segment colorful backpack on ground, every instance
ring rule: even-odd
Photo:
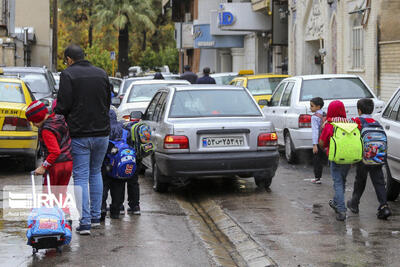
[[[131,136],[136,148],[137,154],[138,159],[140,160],[152,154],[154,150],[153,143],[152,145],[151,138],[151,131],[150,127],[146,124],[142,122],[137,122],[139,123],[134,124],[131,130]]]
[[[69,244],[71,240],[72,236],[71,230],[71,226],[66,223],[65,215],[61,208],[55,207],[51,208],[41,207],[32,209],[27,221],[28,227],[26,235],[28,240],[27,244],[39,249],[44,248],[55,248],[59,246]]]
[[[116,141],[110,140],[109,141],[112,145],[111,149],[107,155],[107,158],[109,162],[106,169],[109,176],[118,179],[125,179],[133,177],[135,173],[137,165],[136,162],[136,153],[135,148],[131,147],[127,142],[127,137],[129,132],[123,128],[123,132],[121,140]]]
[[[364,118],[360,117],[360,119],[362,125],[361,136],[363,147],[363,157],[362,159],[364,164],[369,165],[381,165],[386,162],[387,152],[387,137],[385,132],[382,126],[376,121],[369,124]]]
[[[334,133],[330,140],[329,153],[329,161],[333,161],[337,164],[353,164],[358,162],[362,160],[363,149],[361,139],[360,132],[356,123],[331,122],[331,124],[334,128]]]

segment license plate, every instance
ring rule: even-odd
[[[202,139],[203,147],[240,147],[244,145],[244,138],[242,137],[205,137]]]

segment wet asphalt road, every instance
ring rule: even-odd
[[[303,162],[296,165],[289,165],[281,158],[280,165],[269,192],[255,187],[253,179],[218,180],[204,180],[196,181],[184,188],[172,188],[166,195],[152,192],[149,173],[140,179],[142,216],[125,215],[121,220],[112,220],[108,218],[102,228],[93,231],[91,237],[80,237],[74,233],[71,247],[65,247],[61,256],[52,251],[42,252],[36,257],[32,257],[30,248],[25,243],[25,223],[6,222],[0,219],[0,265],[19,266],[53,266],[58,263],[64,266],[146,266],[216,266],[210,255],[210,251],[205,245],[203,236],[194,231],[192,222],[193,218],[181,203],[197,201],[211,200],[221,207],[222,211],[258,244],[277,265],[282,266],[400,266],[400,241],[400,203],[390,203],[394,215],[387,221],[381,221],[376,218],[377,200],[370,180],[360,205],[360,215],[354,215],[349,210],[347,222],[336,222],[334,213],[328,205],[328,201],[333,196],[332,181],[326,167],[321,185],[313,185],[307,179],[312,179],[312,169],[307,153]],[[20,164],[0,158],[0,185],[13,184],[29,184],[29,175],[18,169]],[[355,174],[353,169],[348,176],[346,199],[350,197]]]

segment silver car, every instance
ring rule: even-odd
[[[267,105],[263,109],[265,116],[272,121],[276,129],[279,145],[285,146],[285,157],[289,163],[294,163],[296,159],[296,151],[304,149],[312,149],[311,119],[310,100],[314,97],[320,97],[324,99],[325,104],[323,110],[326,112],[328,105],[334,100],[340,100],[344,103],[348,117],[354,117],[358,115],[356,106],[359,99],[364,98],[372,98],[375,104],[375,113],[383,112],[384,102],[378,99],[371,90],[361,78],[355,75],[335,75],[314,75],[300,76],[287,78],[280,82]]]
[[[387,173],[387,196],[388,200],[394,201],[398,196],[400,192],[400,126],[400,115],[399,111],[400,103],[400,87],[393,95],[385,108],[383,113],[377,114],[375,117],[381,124],[384,128],[387,135],[388,141],[387,161],[390,169]]]
[[[133,81],[127,89],[127,90],[118,109],[117,113],[118,119],[122,119],[129,120],[131,111],[145,111],[150,101],[158,89],[170,85],[182,85],[191,84],[185,80],[140,80],[138,81]]]
[[[143,121],[151,127],[153,143],[155,147],[154,156],[145,158],[143,163],[146,167],[151,168],[154,181],[154,189],[159,192],[166,191],[169,183],[173,183],[179,181],[184,183],[195,177],[231,176],[254,177],[258,186],[268,188],[277,169],[279,157],[277,147],[277,137],[272,123],[264,116],[259,107],[249,92],[242,87],[210,85],[191,85],[189,86],[170,86],[159,90],[153,98],[143,117]]]

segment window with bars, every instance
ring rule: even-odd
[[[364,67],[364,30],[362,26],[354,26],[352,29],[352,69],[363,69]]]

